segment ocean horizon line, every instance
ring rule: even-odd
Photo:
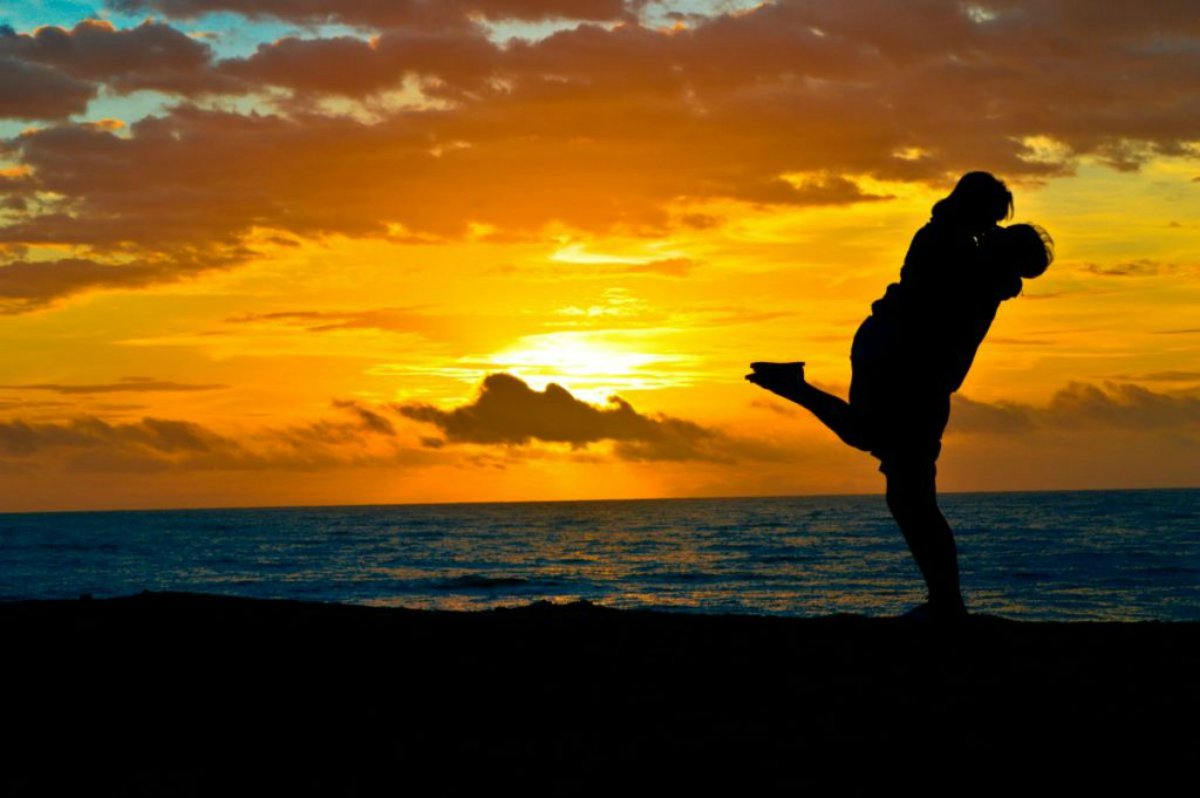
[[[714,495],[647,497],[626,497],[565,499],[506,499],[486,501],[420,501],[383,503],[283,504],[160,506],[56,509],[0,510],[0,518],[33,515],[68,515],[138,513],[294,510],[335,510],[413,507],[444,507],[595,504],[614,503],[654,503],[700,501],[755,501],[781,499],[883,498],[883,491],[874,492]],[[1190,486],[1132,487],[1023,490],[999,489],[995,490],[939,491],[939,496],[1047,495],[1052,494],[1182,492],[1200,490],[1200,485]]]

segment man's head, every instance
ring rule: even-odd
[[[999,249],[998,253],[1003,262],[1015,271],[1021,277],[1027,279],[1036,278],[1044,273],[1054,258],[1054,242],[1048,233],[1039,226],[1025,223],[1011,225],[1003,229],[996,238],[996,245]]]

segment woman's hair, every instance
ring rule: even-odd
[[[1011,225],[998,231],[994,239],[997,250],[996,254],[1002,263],[1021,277],[1027,279],[1035,278],[1043,274],[1054,259],[1054,242],[1048,232],[1040,226],[1022,223]]]
[[[1013,196],[1003,182],[988,172],[976,171],[963,174],[951,194],[934,205],[933,216],[937,220],[983,228],[989,227],[1004,219],[1010,218],[1013,212]]]

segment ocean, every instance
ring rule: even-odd
[[[191,591],[245,596],[433,609],[470,610],[585,599],[604,606],[689,612],[820,616],[838,613],[896,616],[924,599],[923,583],[881,496],[745,498],[11,514],[0,515],[0,600],[112,597],[149,591]],[[1200,621],[1200,489],[1166,490],[953,494],[940,497],[958,543],[964,593],[970,610],[1024,620]]]

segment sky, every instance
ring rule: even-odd
[[[1200,487],[1200,12],[1193,1],[779,2],[612,0],[144,0],[0,3],[0,511],[878,493],[883,481],[871,456],[848,448],[803,411],[744,381],[750,360],[805,360],[811,382],[843,395],[850,380],[849,347],[856,328],[898,273],[910,240],[963,172],[987,169],[1015,193],[1015,220],[1041,223],[1055,238],[1055,263],[1001,309],[954,404],[938,468],[943,491]]]

